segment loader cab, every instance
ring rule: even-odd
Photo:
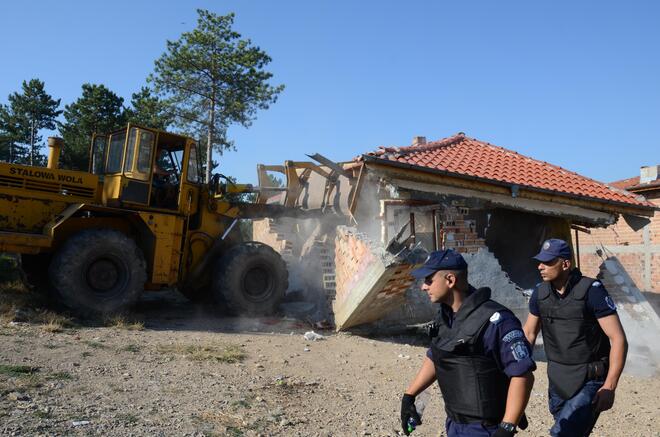
[[[127,128],[104,135],[94,135],[90,153],[90,172],[101,175],[103,182],[103,203],[109,206],[122,207],[132,209],[148,209],[174,211],[184,214],[188,214],[195,210],[201,182],[201,174],[196,145],[192,139],[179,135],[129,124]]]

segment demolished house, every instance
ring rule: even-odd
[[[656,211],[653,217],[648,220],[627,216],[620,217],[616,224],[606,228],[594,229],[588,234],[583,234],[577,241],[584,274],[596,275],[600,266],[604,252],[609,256],[616,256],[634,281],[645,293],[647,297],[656,300],[660,308],[660,211]],[[647,200],[660,207],[660,165],[642,166],[638,176],[610,183],[610,185],[636,194],[642,194]]]
[[[323,220],[266,219],[254,225],[254,238],[272,245],[283,254],[291,269],[291,290],[314,294],[320,304],[327,302],[326,308],[338,331],[373,323],[381,327],[429,322],[435,311],[408,272],[424,259],[419,254],[441,248],[453,248],[464,254],[469,266],[469,281],[476,286],[490,286],[493,290],[493,298],[508,306],[524,319],[528,307],[522,291],[533,288],[539,281],[536,263],[531,259],[545,239],[554,237],[572,241],[572,234],[614,224],[620,215],[645,218],[653,215],[656,206],[642,197],[601,183],[564,169],[470,137],[460,133],[440,141],[426,142],[425,137],[416,137],[410,147],[383,147],[341,164],[335,164],[319,155],[311,156],[321,165],[295,171],[293,166],[260,166],[260,183],[267,171],[279,171],[296,180],[289,191],[258,200],[333,211],[335,215]]]

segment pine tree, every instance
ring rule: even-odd
[[[142,87],[140,91],[132,94],[131,107],[126,110],[127,118],[130,123],[134,123],[138,125],[165,130],[173,123],[173,117],[166,103],[153,94],[151,90],[146,87]]]
[[[96,133],[108,133],[125,125],[127,115],[123,107],[123,99],[103,85],[85,84],[82,87],[82,95],[73,103],[65,106],[64,115],[64,122],[59,124],[59,129],[64,141],[64,145],[61,156],[62,167],[78,170],[87,170],[89,159],[89,151],[92,135]]]
[[[176,124],[193,137],[206,139],[206,181],[210,180],[213,158],[212,153],[214,149],[220,153],[233,145],[227,137],[227,129],[233,122],[248,127],[253,121],[258,110],[267,108],[276,101],[278,94],[284,89],[283,85],[275,86],[268,84],[273,75],[264,68],[272,61],[268,55],[248,39],[241,39],[241,35],[232,29],[234,14],[223,16],[199,9],[196,29],[186,32],[176,41],[167,41],[167,50],[155,63],[154,73],[148,79],[160,95],[166,98],[176,116]]]
[[[58,110],[60,99],[54,100],[45,90],[45,83],[37,79],[32,79],[28,82],[23,81],[21,94],[17,92],[9,95],[9,120],[10,132],[13,132],[14,140],[19,143],[29,145],[27,161],[28,165],[43,164],[44,158],[39,152],[37,147],[43,138],[38,134],[41,129],[55,130],[55,120],[63,111]],[[14,159],[19,162],[22,159]]]

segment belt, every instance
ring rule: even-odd
[[[446,412],[448,417],[453,421],[457,423],[464,424],[475,423],[479,423],[487,427],[499,425],[498,424],[502,421],[498,419],[488,418],[487,419],[464,415],[450,412]]]

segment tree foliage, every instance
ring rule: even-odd
[[[24,163],[29,159],[28,150],[27,146],[21,144],[20,140],[26,136],[27,132],[21,132],[21,127],[12,113],[9,107],[5,105],[0,105],[0,161]]]
[[[126,109],[126,114],[128,122],[146,127],[150,127],[165,130],[173,123],[173,116],[167,104],[156,95],[147,87],[142,87],[139,92],[132,94],[131,107]]]
[[[55,120],[63,112],[59,109],[60,99],[54,100],[45,90],[45,84],[37,78],[29,81],[23,81],[21,92],[12,93],[8,97],[9,105],[0,108],[0,153],[5,160],[32,165],[43,165],[46,157],[38,151],[43,143],[39,131],[43,129],[55,130]]]
[[[177,125],[192,136],[206,139],[206,181],[210,180],[213,149],[220,153],[233,145],[227,137],[227,128],[235,123],[248,127],[255,118],[258,110],[267,108],[276,101],[278,95],[283,89],[284,85],[274,86],[269,83],[272,74],[264,69],[272,60],[267,54],[248,39],[242,39],[240,34],[233,30],[234,14],[221,16],[199,8],[196,28],[189,32],[184,32],[177,41],[168,41],[165,53],[155,61],[155,68],[149,80],[160,95],[165,97],[174,110]]]
[[[64,145],[61,156],[62,167],[77,170],[86,170],[88,167],[91,138],[94,133],[107,133],[120,128],[126,124],[127,115],[123,107],[123,99],[103,85],[85,84],[82,87],[82,95],[74,102],[65,106],[64,115],[64,122],[59,124],[59,129],[64,141]]]

